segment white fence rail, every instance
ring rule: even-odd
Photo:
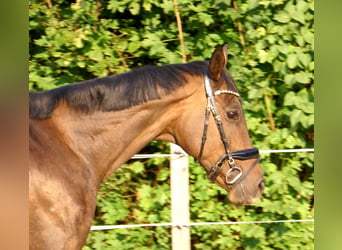
[[[132,157],[132,159],[140,159],[157,158],[174,157],[178,157],[183,155],[185,156],[189,156],[183,151],[180,152],[171,154],[137,154]],[[289,153],[308,152],[314,152],[314,150],[313,148],[310,148],[306,149],[290,149],[272,150],[259,150],[259,153],[263,154],[264,153]]]
[[[161,223],[143,224],[121,225],[110,225],[96,226],[92,226],[91,230],[95,231],[96,230],[106,230],[117,229],[128,228],[149,227],[168,226],[177,227],[181,227],[200,226],[221,225],[228,225],[249,224],[261,224],[282,223],[292,223],[297,222],[295,223],[306,222],[314,222],[314,219],[305,219],[301,220],[284,220],[266,221],[262,221],[232,222],[197,222],[184,224],[166,223]]]

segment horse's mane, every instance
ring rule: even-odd
[[[124,73],[101,78],[94,79],[63,86],[52,90],[39,92],[31,92],[29,100],[29,110],[30,118],[37,119],[42,119],[50,117],[57,103],[62,100],[66,102],[68,106],[81,112],[90,113],[97,110],[106,111],[113,111],[126,109],[146,102],[150,100],[160,99],[161,92],[166,95],[187,82],[184,73],[195,75],[200,75],[204,73],[207,67],[207,63],[203,62],[194,62],[186,64],[173,64],[162,66],[147,66]]]
[[[126,109],[139,104],[145,103],[150,100],[160,99],[162,94],[167,95],[177,88],[187,83],[184,73],[192,75],[202,75],[207,72],[208,62],[200,62],[198,61],[186,64],[173,64],[162,66],[146,66],[139,69],[135,69],[126,73],[103,77],[63,86],[52,90],[39,92],[31,92],[29,100],[29,110],[30,118],[35,119],[43,119],[51,117],[53,111],[59,101],[63,100],[69,107],[84,113],[91,113],[98,110],[105,111],[113,111]]]

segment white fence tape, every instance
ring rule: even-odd
[[[167,226],[178,227],[198,226],[213,225],[227,225],[248,224],[260,224],[279,223],[283,223],[304,222],[314,222],[314,219],[307,219],[303,220],[287,220],[265,221],[258,221],[236,222],[197,222],[184,224],[164,223],[145,224],[121,225],[113,225],[93,226],[92,225],[91,230],[95,231],[96,230],[104,230],[117,229],[128,228],[149,227]]]
[[[173,157],[177,157],[185,155],[187,156],[187,154],[183,151],[176,154],[137,154],[132,157],[132,159],[141,159],[156,158]],[[308,148],[310,149],[291,149],[273,150],[259,150],[259,153],[289,153],[308,152],[314,152],[314,149],[312,148]]]

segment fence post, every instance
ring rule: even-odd
[[[170,166],[171,170],[171,214],[172,222],[176,226],[172,226],[172,250],[190,250],[190,226],[181,226],[190,222],[189,199],[189,162],[187,154],[177,145],[171,143],[171,154],[173,154],[171,158]],[[175,157],[174,154],[177,154]]]

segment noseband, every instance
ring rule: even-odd
[[[209,169],[208,174],[208,180],[214,181],[217,177],[225,161],[227,161],[230,167],[226,173],[225,177],[225,181],[227,185],[231,185],[235,184],[239,179],[240,183],[254,168],[259,161],[260,161],[258,148],[253,148],[231,152],[229,149],[228,140],[224,132],[222,123],[220,115],[218,113],[215,101],[215,96],[223,94],[228,94],[233,95],[239,98],[241,96],[237,92],[230,90],[218,90],[213,93],[210,82],[209,77],[205,74],[204,78],[204,82],[207,100],[207,105],[205,113],[205,120],[201,144],[198,160],[198,163],[201,159],[207,136],[207,132],[209,121],[209,117],[210,113],[212,114],[219,132],[221,140],[224,146],[225,152],[218,160],[216,164]],[[249,169],[244,173],[240,167],[236,166],[234,159],[241,160],[255,159],[256,159]],[[231,180],[229,180],[230,175],[234,172],[236,172],[235,177]]]

